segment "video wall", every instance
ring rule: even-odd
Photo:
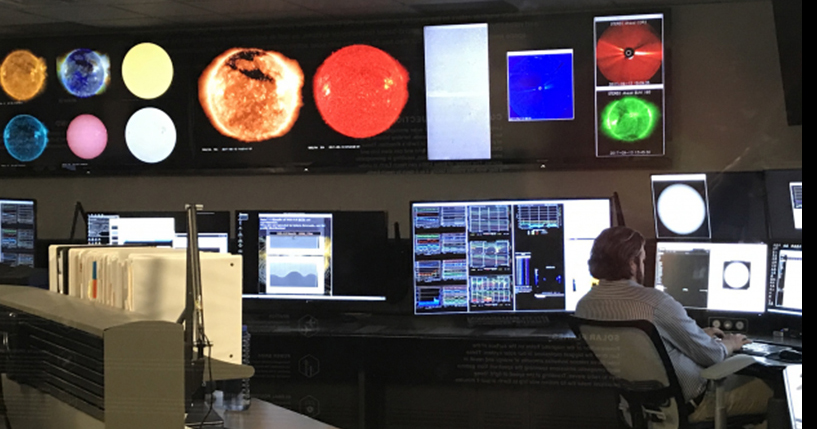
[[[616,167],[637,161],[667,163],[667,111],[666,14],[604,16],[582,13],[452,22],[407,21],[336,25],[184,31],[168,33],[0,40],[0,128],[4,133],[0,156],[0,175],[82,175],[183,173],[441,171],[487,166],[499,169]]]

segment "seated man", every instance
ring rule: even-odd
[[[691,407],[696,409],[689,416],[691,423],[714,419],[715,407],[715,394],[706,390],[707,382],[699,375],[703,369],[721,362],[749,341],[746,336],[738,334],[726,334],[715,328],[702,329],[688,315],[682,305],[666,293],[655,289],[643,287],[645,262],[644,237],[636,231],[625,227],[615,227],[603,231],[596,240],[592,249],[589,265],[591,274],[601,281],[577,305],[576,316],[585,319],[610,321],[631,320],[646,320],[654,324],[662,338],[672,362],[685,397]],[[759,379],[742,376],[732,376],[727,381],[727,415],[762,414],[766,412],[768,400],[774,395],[772,389]]]

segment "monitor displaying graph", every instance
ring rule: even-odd
[[[268,300],[313,301],[385,301],[386,289],[388,232],[386,212],[348,211],[302,212],[245,210],[236,212],[236,241],[238,253],[243,256],[244,297],[258,303]]]
[[[586,265],[593,242],[600,232],[611,226],[610,199],[590,199],[478,201],[462,202],[417,202],[412,204],[413,247],[415,314],[440,314],[510,312],[562,312],[575,310],[576,303],[590,288],[594,281]]]

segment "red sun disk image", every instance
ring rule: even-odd
[[[600,71],[609,81],[617,83],[636,82],[645,82],[651,80],[660,69],[663,62],[663,47],[662,42],[653,27],[645,23],[633,24],[629,22],[622,25],[612,26],[605,30],[599,39],[597,46],[597,63]]]
[[[405,68],[389,54],[377,48],[366,45],[353,45],[341,49],[332,54],[319,68],[314,79],[314,94],[317,107],[324,121],[337,132],[349,137],[361,139],[376,136],[388,130],[399,118],[408,100],[408,89],[409,75]]]

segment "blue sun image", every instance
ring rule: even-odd
[[[574,94],[573,50],[559,50],[508,52],[508,88],[509,120],[513,122],[574,120],[575,115]]]
[[[57,66],[58,78],[64,88],[72,95],[79,98],[88,98],[102,93],[106,90],[110,80],[110,61],[107,55],[85,48],[81,48],[72,51],[58,59]]]
[[[4,144],[9,154],[18,161],[25,162],[30,162],[35,160],[41,156],[47,146],[48,140],[47,136],[48,131],[44,125],[37,119],[29,115],[17,115],[5,127],[3,135]]]

